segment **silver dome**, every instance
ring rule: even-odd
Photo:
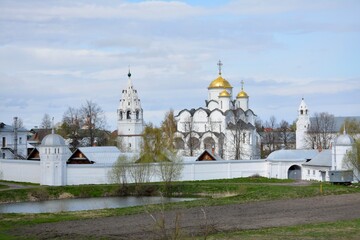
[[[41,143],[41,146],[66,146],[65,140],[60,135],[56,134],[50,134],[46,136],[45,136]]]

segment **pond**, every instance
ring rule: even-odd
[[[139,206],[149,204],[155,204],[163,202],[167,203],[171,202],[190,201],[195,199],[187,198],[173,198],[151,197],[105,197],[103,198],[88,198],[68,199],[52,200],[36,202],[31,202],[9,203],[0,204],[0,213],[52,213],[66,211],[73,211],[90,210],[112,208],[122,208],[134,206]]]

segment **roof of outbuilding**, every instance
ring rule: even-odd
[[[283,150],[278,150],[271,153],[267,158],[267,160],[291,160],[298,160],[302,159],[306,160],[314,158],[318,153],[318,151],[316,150],[289,150],[281,149]]]
[[[319,153],[313,158],[308,162],[307,162],[302,165],[317,166],[322,166],[331,167],[332,156],[331,155],[331,150],[329,149],[325,149],[327,150],[324,150]]]
[[[12,125],[8,125],[2,122],[0,122],[0,131],[3,132],[14,132],[14,127]],[[28,130],[23,127],[21,127],[16,130],[19,132],[27,132]]]
[[[81,147],[77,149],[74,153],[79,150],[80,151],[85,155],[88,160],[97,163],[112,163],[116,162],[116,161],[120,155],[120,151],[117,147],[113,146],[99,146],[95,147]]]

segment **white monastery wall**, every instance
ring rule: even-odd
[[[16,181],[36,183],[40,183],[40,161],[19,160],[15,159],[8,159],[4,160],[0,160],[0,179],[8,181]]]
[[[112,168],[112,164],[89,164],[91,165],[85,164],[68,164],[67,167],[67,185],[91,184],[106,184],[111,182],[109,178],[109,172]]]

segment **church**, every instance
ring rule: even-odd
[[[230,160],[251,159],[260,159],[260,136],[256,130],[255,125],[256,114],[249,108],[249,96],[244,90],[244,81],[241,82],[241,89],[235,97],[232,85],[222,75],[222,64],[220,60],[218,63],[218,77],[209,84],[208,89],[208,98],[205,102],[205,106],[203,107],[181,110],[175,117],[177,124],[177,131],[175,137],[175,146],[183,156],[196,156],[207,150],[209,150],[222,159]]]

